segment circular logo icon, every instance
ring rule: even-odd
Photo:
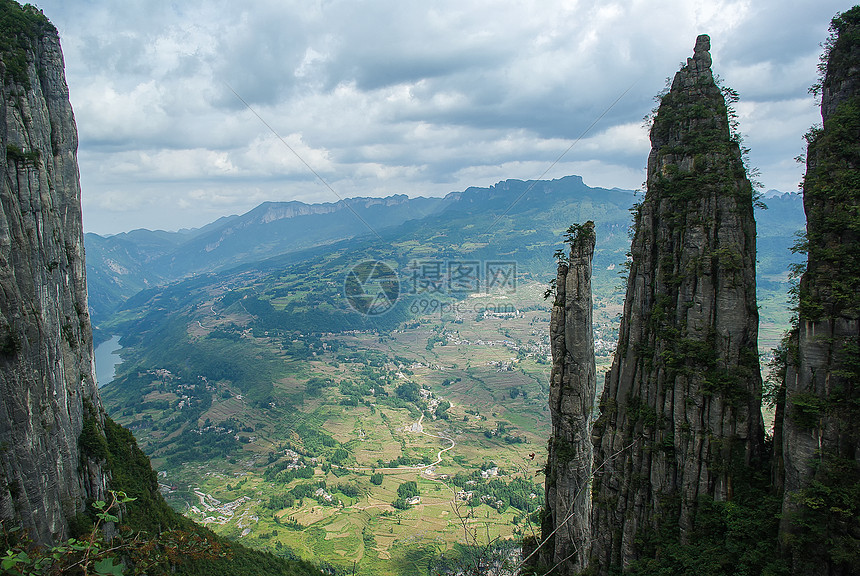
[[[351,268],[346,277],[344,288],[347,299],[351,307],[360,313],[371,316],[380,315],[386,312],[393,307],[399,296],[399,280],[396,272],[389,266],[382,262],[374,260],[367,260],[357,264]]]

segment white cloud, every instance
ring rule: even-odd
[[[181,3],[137,0],[115,3],[99,0],[77,3],[49,0],[38,4],[61,31],[71,95],[80,133],[80,159],[86,226],[96,232],[115,232],[128,227],[199,226],[229,211],[239,212],[265,200],[335,201],[331,193],[232,93],[233,88],[342,196],[400,193],[439,195],[471,185],[489,185],[504,178],[537,178],[599,117],[606,115],[545,177],[581,174],[589,185],[636,187],[641,183],[649,144],[640,123],[664,82],[690,54],[697,34],[710,33],[715,71],[741,93],[740,125],[767,188],[794,189],[803,169],[790,159],[802,151],[800,138],[817,113],[805,89],[815,81],[817,59],[831,16],[847,7],[838,1],[790,2],[771,0],[668,0],[658,4],[644,0],[444,0],[421,4],[383,0],[366,3],[338,0],[332,2],[191,0]],[[629,92],[609,110],[610,104],[629,88]]]

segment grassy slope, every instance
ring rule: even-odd
[[[164,563],[149,570],[152,574],[165,573],[184,575],[205,575],[218,573],[223,575],[248,576],[260,575],[301,576],[320,574],[319,570],[312,564],[295,559],[290,560],[248,548],[221,538],[177,513],[169,507],[160,494],[155,473],[152,469],[148,458],[138,447],[133,435],[110,418],[106,418],[105,429],[107,439],[109,468],[112,476],[111,489],[124,492],[137,500],[127,504],[122,523],[135,531],[155,535],[165,530],[177,529],[187,533],[198,534],[220,548],[224,557],[208,559],[181,557],[178,562]]]

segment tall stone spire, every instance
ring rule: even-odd
[[[603,575],[612,567],[623,567],[643,555],[636,538],[655,530],[670,530],[683,543],[694,526],[698,498],[732,499],[735,478],[760,458],[763,448],[760,369],[757,349],[758,319],[755,292],[755,224],[753,216],[753,190],[745,172],[738,143],[732,137],[725,100],[712,75],[709,36],[698,36],[693,56],[675,76],[669,91],[662,99],[650,133],[652,147],[647,166],[647,192],[636,213],[632,257],[618,344],[600,403],[601,414],[594,427],[595,459],[591,563]]]
[[[552,368],[550,386],[550,407],[552,426],[546,480],[544,521],[542,527],[541,563],[545,565],[557,566],[561,573],[577,573],[586,568],[590,541],[591,479],[593,452],[591,437],[596,388],[596,375],[593,340],[591,276],[595,240],[594,223],[589,221],[585,225],[572,227],[570,234],[570,253],[568,262],[559,264],[556,285],[556,297],[552,311],[550,331],[551,335]]]

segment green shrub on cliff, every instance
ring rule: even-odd
[[[48,32],[56,33],[56,29],[39,9],[29,4],[22,6],[12,0],[0,0],[0,57],[5,67],[5,76],[4,81],[12,81],[22,85],[26,90],[30,88],[28,73],[27,53],[32,50],[34,44],[40,36]]]

